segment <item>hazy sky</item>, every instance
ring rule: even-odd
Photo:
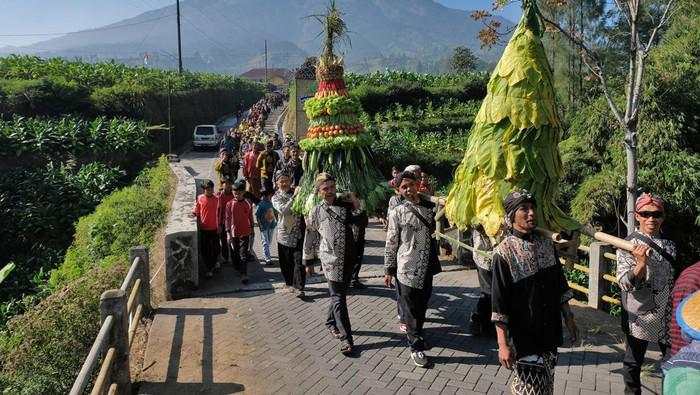
[[[175,0],[0,0],[0,47],[8,45],[22,46],[58,36],[41,34],[68,32],[98,27],[125,19],[156,8],[175,3]],[[493,0],[435,0],[449,7],[461,9],[490,9]],[[501,15],[517,23],[520,13],[520,7],[518,3],[507,8]],[[5,35],[27,35],[19,37],[9,37]]]

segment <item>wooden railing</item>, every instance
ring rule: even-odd
[[[129,259],[131,266],[120,288],[106,291],[100,297],[101,328],[71,390],[69,395],[78,395],[84,392],[96,368],[99,363],[99,370],[89,394],[131,394],[131,383],[129,359],[130,348],[135,336],[136,330],[143,315],[150,311],[151,307],[149,268],[149,257],[148,250],[142,246],[131,248]]]
[[[614,252],[614,247],[610,244],[597,241],[592,243],[588,246],[582,245],[578,247],[578,251],[588,255],[588,259],[589,263],[588,267],[577,263],[573,263],[573,268],[588,274],[589,279],[588,283],[588,287],[569,281],[570,288],[579,292],[587,295],[588,305],[594,308],[598,309],[602,308],[602,302],[619,306],[620,300],[607,294],[610,288],[609,283],[617,284],[618,282],[615,276],[610,273],[609,262],[612,261],[616,262],[617,258]],[[436,223],[436,229],[435,236],[438,240],[444,239],[457,246],[476,253],[487,254],[485,251],[480,251],[458,239],[446,234],[451,231],[456,231],[455,227],[451,227],[443,230],[441,220],[445,211],[444,206],[445,202],[443,198],[432,196],[425,194],[421,194],[421,198],[428,200],[434,203],[439,207],[435,217]],[[563,258],[561,263],[566,264]]]
[[[585,266],[578,264],[574,264],[572,268],[588,274],[588,287],[583,286],[569,281],[569,286],[576,291],[586,294],[588,299],[588,305],[594,308],[598,309],[602,307],[602,302],[619,306],[621,304],[620,300],[607,294],[610,288],[610,284],[618,284],[617,278],[610,271],[610,262],[617,262],[617,258],[613,247],[609,244],[601,242],[593,242],[588,246],[582,245],[578,247],[579,251],[588,255],[589,266]]]

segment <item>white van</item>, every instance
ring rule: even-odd
[[[204,148],[216,148],[219,146],[222,136],[223,135],[218,133],[216,125],[197,125],[194,130],[193,137],[193,149]]]

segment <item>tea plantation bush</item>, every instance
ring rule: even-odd
[[[23,314],[15,317],[8,322],[7,328],[0,332],[0,389],[13,394],[59,394],[68,392],[99,329],[100,322],[99,297],[102,292],[111,288],[118,288],[128,268],[128,248],[138,244],[151,245],[156,230],[164,224],[171,187],[170,171],[166,161],[162,158],[156,165],[143,171],[134,184],[111,194],[98,206],[94,213],[80,219],[73,243],[63,265],[51,274],[52,294]]]

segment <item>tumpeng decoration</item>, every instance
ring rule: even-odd
[[[373,141],[371,134],[365,130],[358,117],[361,108],[358,100],[348,95],[344,79],[344,70],[342,58],[334,54],[334,46],[346,37],[347,29],[341,13],[332,0],[325,14],[313,16],[323,24],[325,40],[323,52],[318,61],[316,69],[316,78],[318,82],[318,89],[313,98],[305,100],[304,109],[310,121],[305,140],[300,140],[300,146],[304,153],[303,163],[304,173],[300,185],[301,189],[294,200],[293,209],[296,213],[306,214],[319,201],[314,189],[314,181],[319,172],[328,172],[336,178],[337,191],[341,193],[354,192],[363,200],[367,213],[374,213],[377,207],[385,200],[386,195],[390,192],[380,172],[376,167],[370,147]]]

